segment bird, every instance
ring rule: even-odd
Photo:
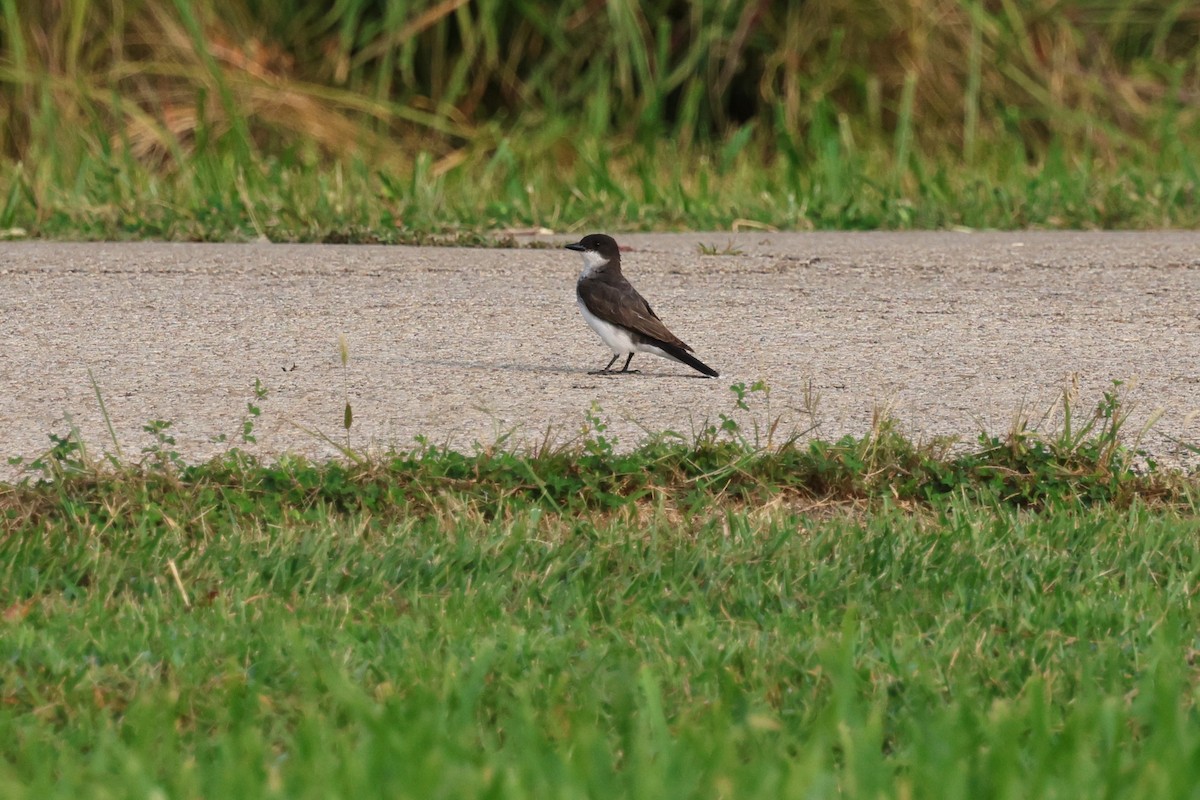
[[[719,377],[719,373],[692,355],[692,349],[669,330],[647,302],[622,274],[620,251],[617,243],[610,235],[595,233],[584,236],[578,243],[566,244],[566,248],[580,253],[584,263],[576,286],[577,304],[585,320],[615,354],[606,367],[588,374],[633,374],[639,372],[628,368],[635,353],[651,353],[686,364],[708,377]],[[611,368],[622,355],[626,356],[624,365],[619,371]]]

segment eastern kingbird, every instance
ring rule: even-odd
[[[637,352],[651,353],[681,362],[710,377],[718,377],[719,373],[690,354],[691,348],[668,330],[647,302],[622,275],[618,245],[612,237],[602,234],[589,234],[577,243],[565,245],[567,249],[580,252],[584,262],[577,285],[577,303],[586,321],[615,354],[606,367],[590,374],[606,374],[636,372],[628,369],[633,356]],[[612,366],[622,354],[627,356],[622,370],[613,370]]]

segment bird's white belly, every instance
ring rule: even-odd
[[[632,353],[642,349],[635,345],[627,331],[597,317],[590,312],[582,300],[577,299],[577,304],[584,318],[591,328],[596,332],[615,355],[622,355]]]

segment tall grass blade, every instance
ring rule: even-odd
[[[90,366],[87,371],[90,383],[93,389],[102,418],[104,422],[114,449],[115,456],[119,460],[124,458],[118,437],[117,436],[97,381]]]

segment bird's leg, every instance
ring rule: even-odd
[[[629,367],[631,360],[635,353],[630,353],[628,356],[624,365],[620,372],[625,373],[637,374],[640,370],[630,370]]]
[[[613,356],[613,357],[610,361],[606,366],[606,367],[600,370],[591,371],[587,374],[599,375],[597,374],[608,374],[611,370],[612,365],[616,362],[620,355],[618,354]]]

